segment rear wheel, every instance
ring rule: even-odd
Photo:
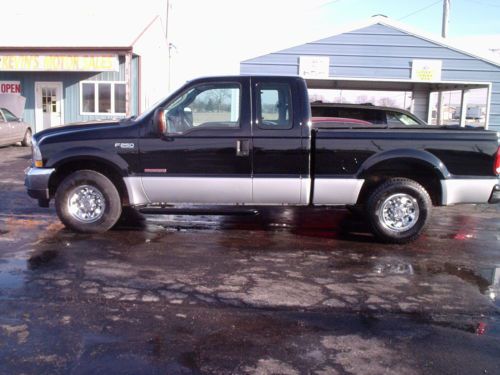
[[[370,195],[366,204],[366,208],[370,224],[375,235],[385,242],[402,244],[410,242],[419,237],[431,216],[432,203],[428,193],[423,186],[412,180],[405,178],[392,178],[387,181],[374,190]]]
[[[66,177],[58,187],[55,198],[55,204],[58,216],[65,226],[75,231],[83,233],[98,233],[107,231],[116,223],[120,216],[122,210],[120,197],[118,191],[112,182],[105,176],[100,173],[90,170],[81,170],[73,173]]]
[[[32,144],[32,132],[30,128],[27,128],[24,135],[22,142],[21,140],[21,145],[25,147],[30,147]]]

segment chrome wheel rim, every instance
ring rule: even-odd
[[[106,203],[102,192],[94,186],[86,185],[82,185],[75,188],[69,193],[67,207],[68,205],[68,211],[72,217],[81,222],[86,223],[90,223],[95,222],[103,216],[106,207]]]
[[[413,197],[407,194],[399,193],[390,196],[384,200],[380,206],[378,214],[379,219],[383,226],[388,229],[395,232],[403,232],[408,230],[415,226],[419,217],[419,208],[417,200]]]

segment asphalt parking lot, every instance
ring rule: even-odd
[[[413,244],[403,246],[378,244],[348,211],[341,209],[265,209],[256,214],[186,216],[180,212],[166,216],[148,216],[144,226],[123,226],[102,235],[80,235],[65,230],[52,209],[41,209],[24,192],[23,171],[29,164],[29,150],[21,147],[0,147],[0,373],[5,374],[367,374],[500,374],[500,206],[474,205],[437,209],[425,235]]]

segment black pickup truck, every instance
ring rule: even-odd
[[[68,227],[79,232],[103,232],[114,226],[126,206],[138,208],[154,205],[182,203],[225,205],[339,205],[358,206],[363,209],[375,235],[386,242],[403,243],[415,239],[422,231],[429,219],[432,207],[464,203],[496,203],[500,201],[500,165],[499,134],[491,131],[416,125],[396,127],[388,125],[329,124],[326,120],[313,124],[306,83],[299,77],[237,76],[201,78],[191,81],[138,118],[128,118],[119,122],[79,124],[45,130],[33,136],[33,166],[27,170],[25,182],[29,195],[46,208],[53,197],[60,220]]]

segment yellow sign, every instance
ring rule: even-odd
[[[97,72],[108,71],[119,71],[118,55],[0,55],[0,71],[93,71]]]
[[[441,81],[442,64],[442,60],[418,60],[414,59],[412,62],[412,66],[411,79],[418,81]]]

